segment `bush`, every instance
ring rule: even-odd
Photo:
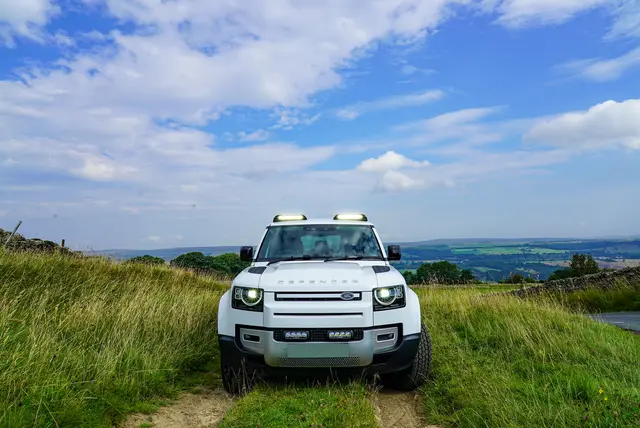
[[[181,255],[171,261],[169,265],[195,271],[202,274],[219,274],[235,276],[251,264],[250,263],[241,261],[239,255],[235,253],[226,253],[215,256],[207,256],[200,252],[189,252]]]
[[[136,263],[148,265],[164,265],[166,264],[165,260],[161,258],[148,255],[143,255],[145,256],[138,256],[127,260],[125,263],[132,264]]]

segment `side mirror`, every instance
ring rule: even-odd
[[[392,261],[396,261],[401,259],[401,249],[399,245],[389,245],[387,249],[387,256],[388,260]]]
[[[253,259],[253,247],[251,246],[242,246],[240,249],[240,257],[241,261],[252,261]]]

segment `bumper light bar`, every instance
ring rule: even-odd
[[[351,339],[353,336],[353,331],[349,330],[345,331],[329,331],[328,334],[328,338],[334,340],[340,340]]]
[[[308,332],[304,331],[300,331],[294,332],[288,331],[284,334],[285,339],[292,340],[304,340],[308,339],[309,335]]]

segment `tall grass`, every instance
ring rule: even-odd
[[[418,289],[423,308],[423,317],[432,334],[434,366],[432,381],[423,388],[424,403],[430,423],[443,423],[450,426],[533,426],[537,427],[578,426],[640,426],[640,336],[630,334],[615,327],[594,322],[581,315],[567,312],[558,302],[539,299],[535,301],[506,296],[487,296],[474,291],[457,291],[438,289]]]
[[[600,289],[596,286],[585,288],[585,289],[568,293],[558,292],[549,293],[549,297],[557,301],[566,307],[579,312],[593,313],[604,312],[635,311],[640,311],[640,282],[630,283],[623,280],[616,280],[611,289],[605,290]]]
[[[144,401],[159,394],[172,394],[181,374],[209,362],[217,354],[216,331],[217,304],[224,287],[209,279],[163,267],[116,264],[100,259],[86,260],[55,255],[15,254],[0,251],[0,426],[110,426],[127,411],[144,408]]]

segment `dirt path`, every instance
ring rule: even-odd
[[[221,421],[227,411],[233,403],[233,399],[228,394],[221,390],[204,389],[202,393],[198,394],[185,393],[174,403],[168,406],[161,407],[157,412],[149,415],[143,414],[132,414],[120,428],[137,428],[141,426],[151,426],[154,428],[180,428],[184,427],[195,428],[211,428],[215,427],[217,423]]]
[[[376,411],[376,416],[381,427],[382,428],[440,428],[436,425],[428,425],[422,415],[420,410],[420,397],[415,393],[410,393],[400,392],[392,390],[382,389],[375,394],[374,404]]]

